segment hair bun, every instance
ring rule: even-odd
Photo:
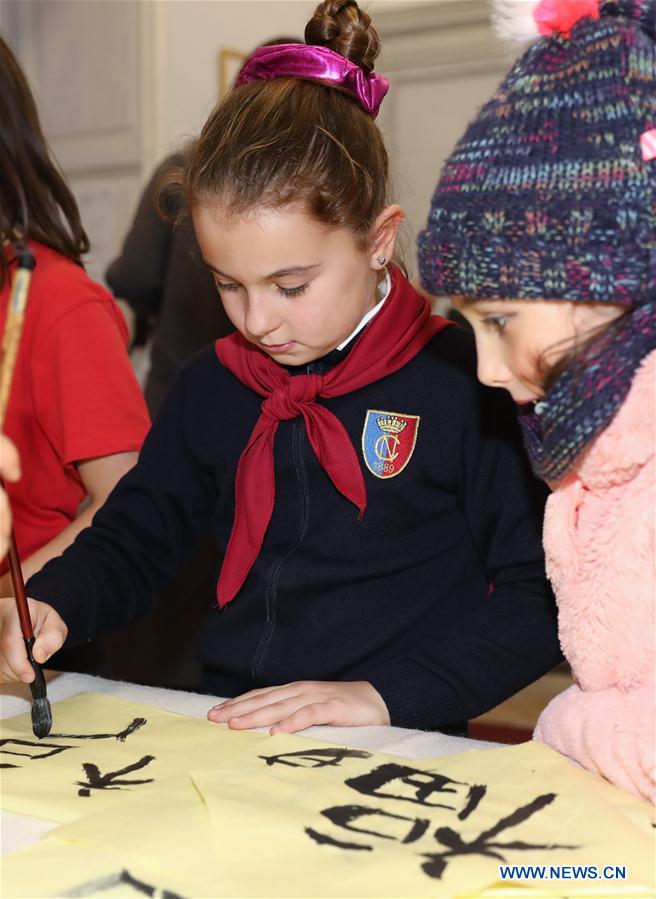
[[[326,47],[338,53],[360,67],[367,75],[374,70],[374,62],[380,50],[380,39],[369,15],[359,8],[356,0],[325,0],[316,7],[313,17],[308,22],[305,31],[305,44]]]
[[[656,0],[601,0],[600,7],[601,15],[605,17],[619,17],[626,18],[636,21],[640,26],[652,39],[656,39]]]

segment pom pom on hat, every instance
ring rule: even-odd
[[[540,0],[534,11],[534,17],[540,34],[547,35],[559,33],[569,38],[574,25],[583,18],[599,19],[600,15],[599,6],[599,0]]]
[[[516,42],[532,41],[539,37],[560,33],[569,39],[573,25],[584,18],[598,19],[600,15],[600,0],[493,0],[492,20],[496,33],[500,38]]]

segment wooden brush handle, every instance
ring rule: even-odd
[[[35,262],[34,258],[23,246],[18,252],[18,268],[13,279],[2,343],[2,358],[0,368],[0,430],[3,429],[24,320],[30,282]],[[8,559],[9,568],[23,637],[27,640],[34,639],[33,629],[29,612],[20,562],[14,534],[12,529]]]
[[[5,324],[2,345],[2,363],[0,369],[0,430],[3,427],[9,398],[15,365],[19,347],[32,271],[28,268],[19,267],[15,274]]]
[[[15,538],[14,534],[12,530],[8,555],[8,562],[21,629],[24,639],[34,639],[33,629],[27,600],[21,566]]]

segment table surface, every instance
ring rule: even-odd
[[[443,734],[393,727],[332,727],[322,726],[305,729],[300,735],[357,748],[362,748],[404,757],[418,759],[450,755],[466,751],[496,748],[499,744],[448,736]],[[48,672],[48,698],[53,703],[81,692],[92,692],[104,694],[190,716],[204,718],[208,710],[221,698],[200,694],[145,686],[80,674]],[[38,841],[41,836],[59,824],[28,816],[2,811],[0,815],[0,849],[3,854]],[[29,689],[23,684],[0,684],[0,719],[28,712],[32,706]]]

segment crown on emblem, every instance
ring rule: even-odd
[[[383,417],[380,417],[376,419],[378,425],[381,431],[388,433],[400,434],[407,426],[408,422],[395,416],[387,416]]]

